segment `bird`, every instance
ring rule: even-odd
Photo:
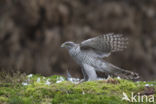
[[[111,55],[112,52],[117,52],[122,51],[127,48],[128,42],[128,38],[121,34],[108,33],[106,34],[100,35],[83,41],[79,43],[76,43],[71,41],[67,41],[61,44],[62,49],[63,48],[65,48],[68,50],[69,54],[78,65],[80,65],[83,76],[82,82],[87,81],[91,81],[99,79],[96,72],[103,72],[109,75],[112,75],[118,77],[118,76],[124,79],[133,80],[139,79],[139,75],[138,73],[123,69],[112,64],[103,59]]]

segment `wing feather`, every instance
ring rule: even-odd
[[[127,46],[128,42],[128,38],[123,36],[124,35],[118,34],[109,33],[109,34],[102,35],[86,40],[80,43],[80,47],[82,51],[83,50],[87,51],[87,50],[91,51],[91,50],[98,56],[102,58],[107,57],[109,56],[111,52],[115,52],[124,50]]]

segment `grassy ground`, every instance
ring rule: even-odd
[[[156,82],[134,82],[126,80],[120,79],[111,79],[107,80],[95,81],[86,82],[78,84],[74,84],[68,81],[60,81],[60,82],[57,80],[63,80],[64,78],[60,76],[54,76],[46,77],[38,75],[28,75],[17,73],[16,73],[12,75],[4,73],[1,73],[0,78],[0,104],[131,104],[156,104],[156,91],[155,93],[156,87]],[[123,94],[127,94],[130,99],[132,92],[136,95],[138,94],[138,96],[148,95],[147,99],[149,100],[145,103],[146,99],[142,99],[145,101],[141,102],[133,103],[132,102],[131,98],[130,101],[122,100]],[[150,103],[149,101],[151,97],[151,95],[155,96],[154,101],[155,99],[155,102]],[[138,102],[138,97],[136,97],[136,98]]]

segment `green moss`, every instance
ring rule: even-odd
[[[8,102],[8,98],[4,96],[0,96],[0,104],[6,104]]]
[[[48,98],[52,98],[54,95],[54,91],[51,89],[47,87],[39,86],[37,88],[37,86],[33,88],[28,87],[23,94],[24,95],[29,97],[30,95],[34,100],[36,102],[40,102],[45,99]]]
[[[46,77],[39,75],[30,75],[25,77],[24,81],[23,79],[22,79],[25,84],[24,85],[21,81],[17,81],[16,76],[12,77],[13,79],[8,83],[7,84],[4,80],[3,82],[5,83],[0,83],[0,104],[130,104],[130,102],[126,101],[122,101],[123,93],[124,91],[129,97],[131,94],[131,92],[137,93],[143,91],[145,87],[145,83],[146,84],[152,85],[155,89],[156,91],[156,82],[133,82],[128,80],[110,79],[112,80],[94,81],[86,82],[78,84],[74,84],[68,81],[64,81],[59,83],[56,83],[57,79],[61,76],[54,76]],[[16,79],[16,83],[12,80]],[[6,77],[10,80],[11,78]],[[17,74],[19,75],[17,76],[23,76],[21,75]],[[22,78],[24,77],[20,77],[18,78]],[[155,92],[155,96],[156,98],[156,94]],[[48,80],[48,85],[47,83]]]
[[[52,104],[61,104],[59,103],[68,104],[122,104],[122,102],[118,97],[112,96],[107,96],[103,94],[104,95],[100,94],[102,95],[92,94],[83,94],[85,95],[81,94],[65,94],[63,95],[57,94],[52,101]]]
[[[27,97],[22,97],[14,95],[15,96],[10,97],[8,101],[9,104],[33,104],[33,102],[31,98]]]
[[[11,94],[15,94],[16,90],[15,92],[15,89],[7,87],[0,87],[0,96],[10,96]]]

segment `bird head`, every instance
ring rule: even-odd
[[[61,44],[61,47],[68,49],[69,49],[73,48],[76,44],[74,42],[68,41],[69,42],[65,42]]]

